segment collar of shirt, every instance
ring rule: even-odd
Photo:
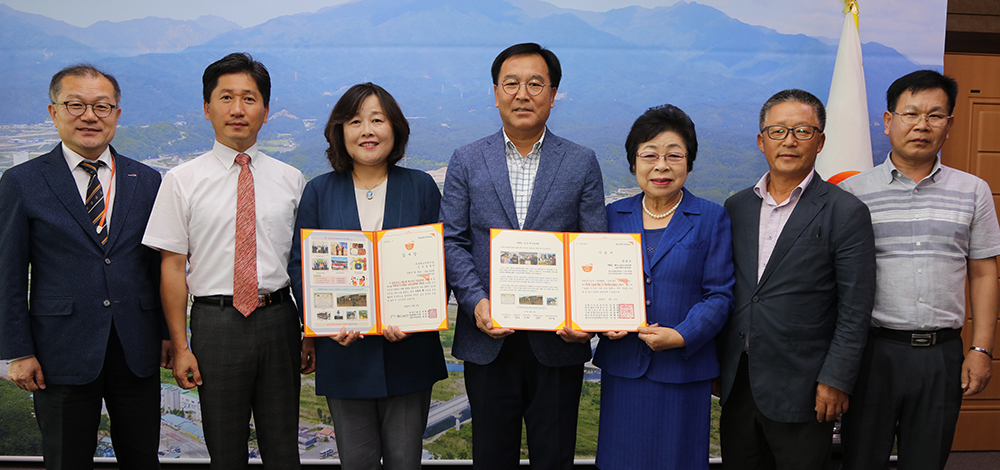
[[[505,147],[507,150],[507,155],[512,155],[511,149],[514,155],[520,156],[520,152],[516,148],[514,144],[506,133],[505,129],[502,129],[505,142]],[[547,132],[547,127],[539,139],[533,146],[528,155],[521,157],[525,159],[535,155],[540,155],[540,150],[543,143],[544,137]]]
[[[81,162],[85,160],[85,158],[69,148],[63,143],[61,143],[64,157],[71,171],[78,167]],[[98,160],[104,162],[109,172],[113,165],[112,156],[110,152],[110,147],[106,147],[104,151],[98,158]]]
[[[239,152],[217,141],[215,141],[212,152],[224,166],[227,170],[232,168],[232,166],[236,164],[235,159],[237,155],[244,153],[250,156],[250,167],[255,169],[259,161],[259,151],[258,146],[256,143],[245,151],[243,152]]]
[[[902,182],[910,182],[914,184],[917,184],[921,182],[914,182],[907,176],[896,168],[891,158],[891,151],[887,155],[883,167],[883,173],[885,181],[890,184],[897,179]],[[929,180],[933,183],[937,175],[941,170],[941,165],[940,158],[936,156],[934,165],[930,174],[921,181]]]
[[[754,187],[754,192],[766,203],[771,206],[782,207],[789,204],[793,201],[797,201],[801,194],[810,183],[815,173],[811,171],[792,191],[790,197],[780,204],[776,203],[767,190],[767,186],[769,182],[769,176],[770,172],[765,173]]]

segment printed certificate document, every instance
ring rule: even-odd
[[[490,307],[495,327],[530,330],[557,330],[568,324],[572,329],[584,331],[635,331],[645,323],[643,272],[640,235],[616,233],[566,233],[491,229]]]
[[[396,325],[405,333],[448,329],[443,239],[441,223],[373,232],[333,230],[301,229],[304,312],[305,336],[330,336],[338,334],[341,328],[360,331],[364,334],[381,334],[385,325]]]

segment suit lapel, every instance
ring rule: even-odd
[[[486,142],[486,146],[483,150],[483,156],[485,164],[501,204],[508,218],[511,227],[518,228],[518,222],[506,160],[505,141],[501,130]]]
[[[622,233],[636,233],[643,234],[642,211],[640,205],[641,195],[629,199],[617,210],[618,216],[615,222],[617,226],[615,231]],[[646,275],[650,275],[651,263],[643,262],[643,269]],[[644,255],[646,250],[644,244],[642,248]]]
[[[760,280],[757,285],[758,289],[764,284],[787,253],[794,241],[801,236],[802,232],[806,228],[825,205],[826,188],[822,184],[823,180],[815,173],[813,179],[803,192],[793,211],[786,222],[780,234]]]
[[[114,159],[115,175],[113,201],[112,222],[109,228],[109,238],[105,245],[105,250],[110,250],[121,232],[128,215],[133,205],[133,196],[137,182],[137,174],[132,162],[118,155],[112,147],[111,152]]]
[[[532,194],[525,220],[525,229],[532,227],[541,210],[550,189],[561,167],[565,152],[562,146],[562,140],[547,131],[542,145],[539,163],[533,186]]]
[[[340,219],[344,230],[361,230],[360,218],[359,218],[352,174],[349,172],[345,173],[335,173],[337,179],[340,184],[337,185],[337,203],[333,205],[338,209]],[[387,193],[387,203],[389,201]]]
[[[61,144],[58,144],[56,149],[43,157],[48,167],[43,173],[46,182],[52,191],[65,207],[70,215],[81,227],[97,245],[101,245],[99,237],[88,215],[78,188],[64,157],[62,151]]]
[[[395,166],[388,167],[388,174],[386,184],[386,200],[383,217],[383,229],[397,228],[403,226],[402,219],[402,206],[404,199],[404,194],[412,194],[409,187],[405,188],[401,186],[403,181]]]
[[[656,265],[669,251],[691,231],[693,224],[689,214],[693,213],[695,209],[691,194],[685,191],[684,199],[666,228],[650,261],[651,267]]]

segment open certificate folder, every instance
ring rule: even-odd
[[[494,327],[530,330],[557,330],[568,324],[573,330],[590,331],[635,331],[645,324],[642,245],[639,234],[607,233],[568,233],[491,229],[490,306]]]
[[[434,224],[371,232],[333,230],[301,229],[304,313],[305,336],[330,336],[338,334],[342,326],[348,330],[359,330],[364,334],[381,334],[385,325],[396,325],[405,333],[448,329],[446,290],[442,224]]]

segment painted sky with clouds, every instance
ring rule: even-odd
[[[254,26],[278,16],[315,11],[323,7],[346,3],[341,0],[286,0],[279,2],[272,0],[188,0],[153,1],[143,0],[0,0],[8,6],[24,12],[40,14],[78,26],[84,27],[101,20],[121,21],[152,16],[180,19],[193,19],[206,14],[219,16],[245,27]],[[943,47],[948,0],[859,0],[861,15],[861,41],[867,42],[875,41],[894,48],[919,64],[940,66],[943,62]],[[768,27],[782,33],[838,38],[843,24],[843,0],[699,0],[703,4],[710,5],[746,23]],[[547,0],[556,6],[595,11],[602,11],[634,5],[650,8],[673,5],[677,0]]]

